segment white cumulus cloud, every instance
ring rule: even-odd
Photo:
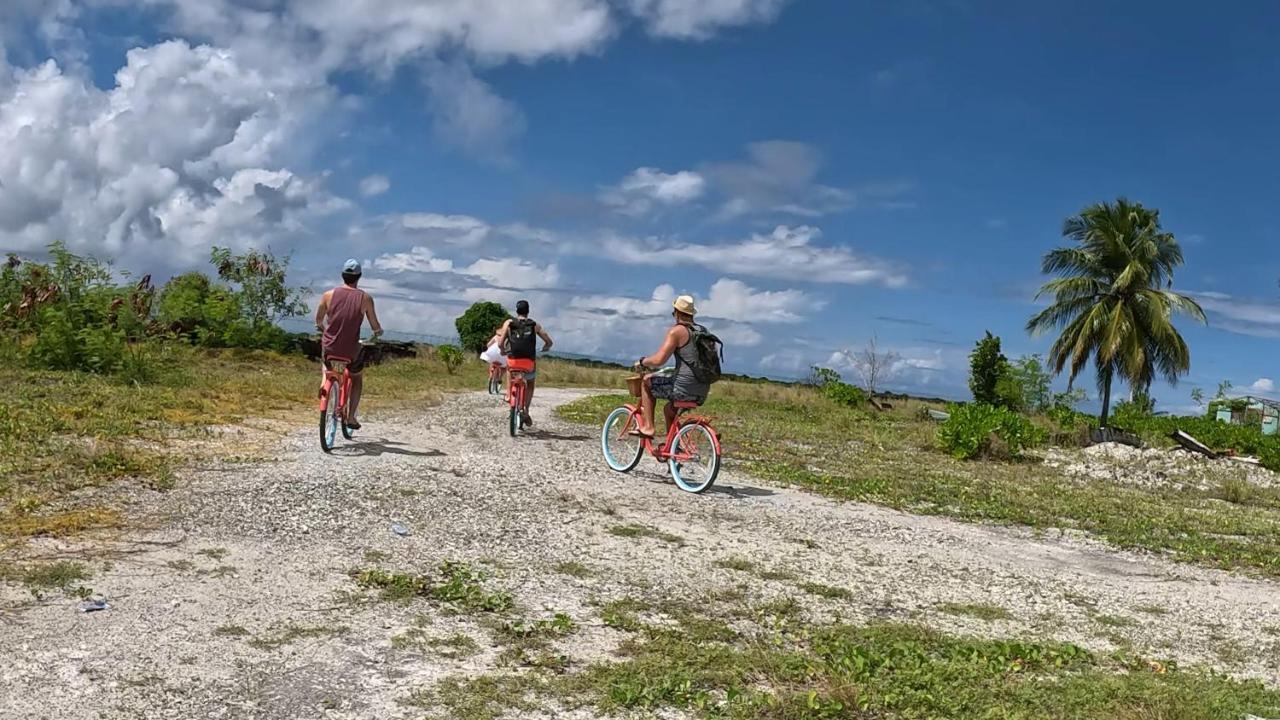
[[[1263,377],[1256,380],[1250,387],[1251,391],[1262,394],[1268,394],[1273,393],[1275,389],[1275,385],[1272,379]]]
[[[772,20],[788,0],[628,0],[630,10],[645,22],[650,33],[661,36],[688,39],[704,39],[722,28]]]
[[[615,187],[607,188],[600,193],[601,202],[623,214],[637,216],[646,214],[656,205],[675,205],[695,200],[703,194],[706,183],[701,175],[692,171],[680,171],[673,173],[666,173],[652,167],[641,167],[629,174]]]
[[[256,245],[301,230],[307,217],[341,208],[344,204],[325,194],[316,181],[301,178],[278,164],[285,153],[285,138],[303,126],[308,109],[325,105],[328,93],[296,85],[287,77],[270,77],[242,64],[232,51],[174,41],[130,51],[112,89],[100,90],[85,77],[66,73],[52,60],[30,69],[10,69],[0,84],[0,246],[29,251],[59,238],[80,250],[103,250],[116,257],[140,254],[155,246],[164,248],[160,257],[172,262],[205,257],[210,242],[234,246]]]
[[[386,176],[375,174],[363,178],[360,183],[360,194],[366,197],[371,197],[383,194],[390,190],[391,185],[389,180]]]
[[[823,246],[813,243],[822,234],[818,228],[777,226],[770,234],[754,234],[745,240],[715,244],[680,243],[654,239],[640,240],[618,236],[609,237],[598,250],[608,257],[622,263],[644,265],[667,265],[691,264],[730,274],[824,283],[861,284],[879,284],[889,287],[900,287],[906,284],[907,276],[903,270],[879,259],[860,256],[843,245]]]

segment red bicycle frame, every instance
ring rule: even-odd
[[[641,436],[642,447],[658,461],[663,462],[673,459],[678,461],[689,460],[690,454],[682,451],[673,455],[671,451],[676,435],[683,426],[690,424],[699,424],[704,425],[712,430],[710,434],[716,455],[722,454],[718,435],[708,417],[700,415],[688,415],[684,412],[698,407],[698,402],[672,401],[677,413],[675,421],[668,426],[664,442],[659,446],[654,445],[653,438]],[[640,407],[629,404],[625,404],[631,414],[626,427],[624,427],[623,432],[630,432],[633,427],[638,427],[637,421],[640,416]]]
[[[347,359],[335,356],[329,356],[326,360],[330,362],[338,363],[343,366],[340,374],[335,370],[326,366],[324,372],[324,380],[321,386],[319,398],[319,409],[322,413],[327,410],[329,395],[336,383],[339,390],[338,412],[340,417],[345,417],[345,407],[349,398],[352,378],[347,366],[351,361]]]

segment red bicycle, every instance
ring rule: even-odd
[[[339,427],[344,438],[351,440],[354,436],[354,430],[347,425],[346,420],[347,405],[351,394],[352,376],[349,369],[352,359],[332,355],[327,357],[324,377],[319,393],[319,409],[320,413],[319,426],[321,447],[324,452],[329,453],[334,447]],[[361,353],[367,344],[361,341]]]
[[[489,368],[489,379],[488,392],[492,395],[496,395],[500,393],[502,388],[505,369],[500,363],[490,363]]]
[[[639,436],[632,432],[639,426],[640,410],[639,405],[625,404],[612,411],[604,422],[601,434],[602,451],[608,467],[619,472],[631,472],[639,463],[643,452],[648,451],[657,461],[666,463],[674,481],[680,489],[693,493],[701,493],[712,487],[721,466],[722,451],[718,434],[707,416],[686,414],[699,406],[696,402],[672,401],[677,412],[676,419],[668,428],[664,442],[659,446],[655,446],[652,438]],[[633,397],[639,395],[639,378],[629,378]]]
[[[509,377],[508,397],[509,409],[509,433],[514,438],[524,427],[523,417],[527,410],[527,394],[528,390],[524,374],[535,372],[535,361],[527,359],[509,358],[507,370]]]

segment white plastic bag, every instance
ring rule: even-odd
[[[487,348],[479,357],[484,361],[490,363],[497,363],[506,368],[507,363],[507,359],[502,353],[497,343],[495,343]]]

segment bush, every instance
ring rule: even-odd
[[[454,374],[461,365],[463,361],[463,355],[460,349],[453,345],[443,345],[436,348],[436,355],[445,366],[448,374]]]
[[[455,322],[455,327],[458,333],[462,350],[472,354],[477,354],[484,351],[494,334],[510,316],[500,304],[492,302],[477,302],[470,306]]]
[[[822,386],[823,395],[840,405],[851,407],[858,407],[867,401],[866,393],[861,388],[839,381],[829,382]]]
[[[1008,375],[1009,365],[1006,357],[1002,354],[1000,338],[987,331],[984,338],[979,340],[970,356],[971,372],[969,383],[975,402],[987,405],[1001,405],[1002,403],[997,387],[1001,380]]]
[[[1015,456],[1030,447],[1040,444],[1044,439],[1044,431],[1033,424],[1025,417],[1007,409],[979,403],[950,406],[950,418],[939,428],[939,439],[942,446],[947,452],[960,459],[969,459],[1004,455]]]
[[[830,384],[842,381],[840,373],[833,369],[819,366],[811,366],[809,373],[803,384],[805,384],[820,388],[824,388]]]

